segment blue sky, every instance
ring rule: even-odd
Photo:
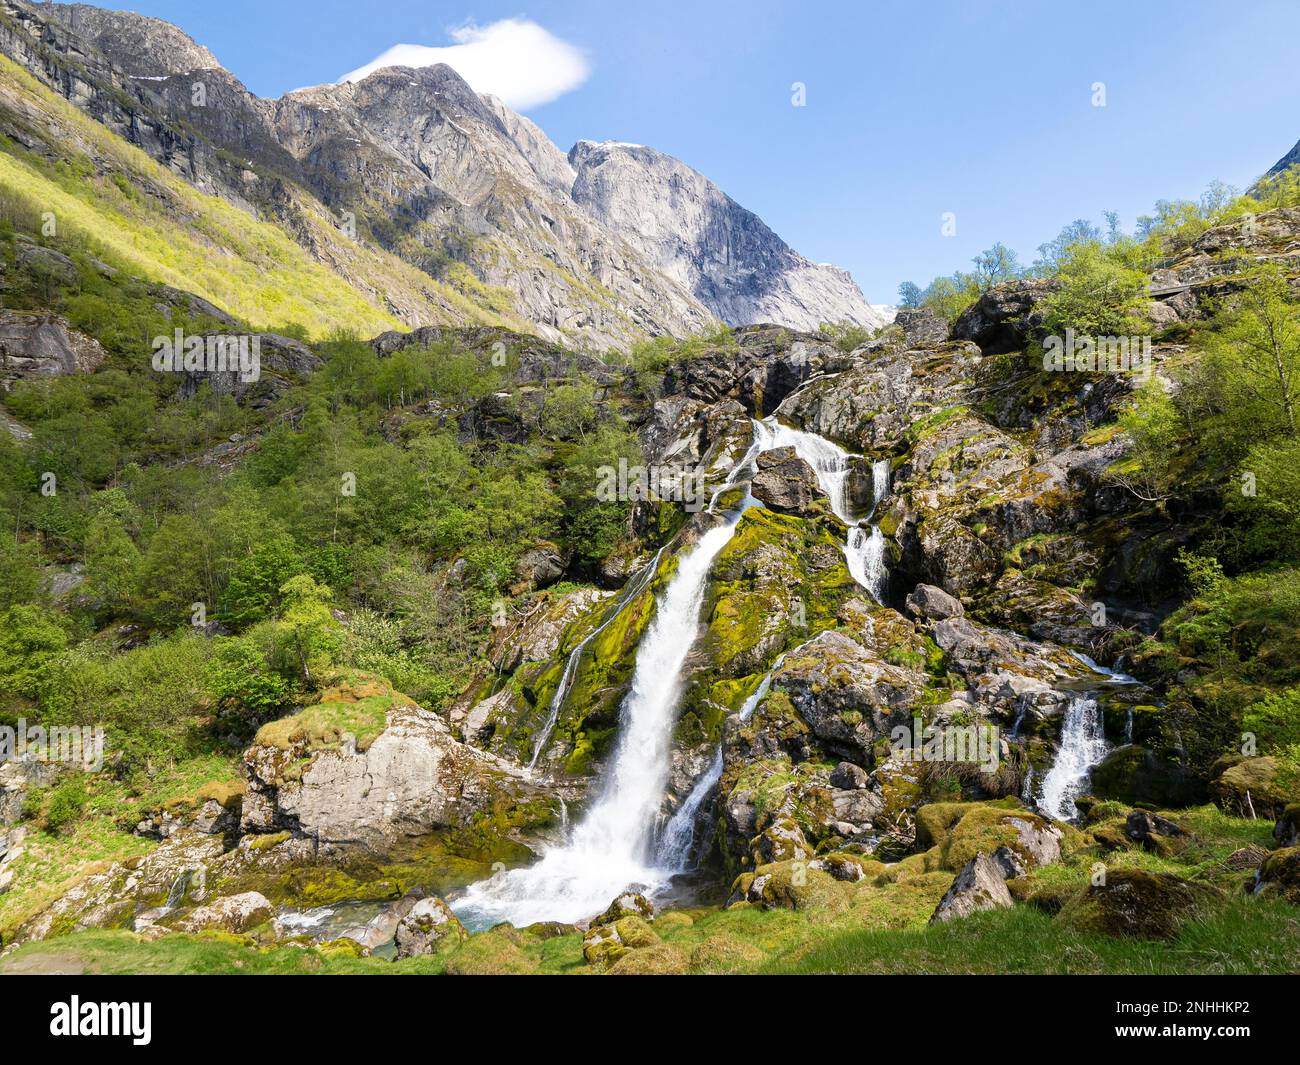
[[[662,149],[702,171],[810,258],[848,267],[872,302],[893,302],[898,283],[965,268],[978,251],[1001,239],[1027,260],[1068,221],[1116,209],[1128,227],[1159,198],[1195,198],[1213,178],[1244,188],[1300,139],[1300,5],[1293,1],[1134,0],[799,3],[790,0],[613,2],[609,0],[349,1],[343,0],[129,0],[132,9],[180,24],[260,96],[336,79],[399,43],[444,46],[455,28],[524,17],[584,52],[591,72],[584,84],[527,112],[565,151],[577,138],[629,140]],[[794,82],[806,84],[806,107],[790,105]],[[956,213],[956,236],[941,235],[943,212]],[[1092,107],[1093,83],[1105,83],[1106,107]]]

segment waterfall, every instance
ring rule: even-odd
[[[834,513],[848,528],[844,550],[847,565],[855,582],[868,590],[878,603],[883,598],[886,574],[884,537],[878,525],[863,526],[854,514],[848,498],[848,479],[854,456],[821,436],[781,425],[774,416],[754,423],[755,441],[761,443],[761,452],[789,446],[811,467]],[[873,462],[873,516],[881,500],[889,493],[890,467],[888,458]]]
[[[720,745],[709,766],[696,782],[691,791],[665,827],[656,851],[656,865],[669,875],[686,871],[695,845],[699,811],[720,780],[723,768],[723,753]],[[746,700],[739,713],[741,720],[747,721],[769,690],[773,678],[784,660],[783,654],[776,661],[755,690]]]
[[[576,921],[596,913],[618,894],[628,888],[652,893],[665,885],[693,844],[695,814],[719,779],[722,768],[720,752],[669,824],[657,852],[652,854],[654,830],[670,773],[672,731],[682,684],[683,668],[699,629],[699,616],[712,563],[733,536],[744,512],[754,501],[747,495],[742,504],[680,557],[677,570],[656,604],[656,613],[639,642],[631,685],[621,708],[619,737],[600,795],[562,845],[546,850],[536,865],[498,873],[469,887],[451,906],[468,926],[481,928],[505,921],[520,927],[540,920]],[[789,445],[812,467],[834,513],[850,528],[845,557],[859,527],[849,505],[847,486],[851,455],[828,440],[780,425],[773,418],[753,422],[753,442],[712,498],[709,511],[762,452]],[[532,759],[535,764],[572,685],[582,644],[572,652]],[[880,546],[880,564],[873,568],[868,549],[877,528],[861,547],[861,581],[868,590],[883,572],[883,537]],[[888,490],[888,466],[877,464],[874,487],[879,500]],[[766,691],[762,683],[741,712],[750,714]],[[850,571],[858,564],[850,557]]]
[[[1096,696],[1084,694],[1073,697],[1068,704],[1064,715],[1058,752],[1051,768],[1043,779],[1038,804],[1042,812],[1058,820],[1071,821],[1078,815],[1073,800],[1081,795],[1086,786],[1091,769],[1103,759],[1109,749],[1104,735],[1102,713]]]
[[[663,551],[661,547],[650,562],[630,580],[605,619],[573,649],[568,658],[558,686],[550,704],[548,716],[538,737],[528,766],[529,770],[534,769],[557,722],[564,703],[576,677],[578,665],[585,650],[619,615],[626,605],[643,591],[655,574]]]
[[[505,920],[519,927],[540,920],[576,921],[599,911],[616,895],[628,888],[653,891],[663,880],[651,861],[651,838],[669,775],[672,728],[682,682],[682,670],[699,628],[699,616],[711,563],[732,538],[744,508],[702,536],[680,562],[640,643],[630,690],[623,703],[619,738],[603,790],[564,846],[547,851],[536,865],[501,873],[471,886],[453,908],[470,925],[481,928]]]

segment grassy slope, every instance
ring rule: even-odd
[[[108,259],[140,276],[198,294],[261,329],[296,322],[317,337],[344,326],[367,336],[402,324],[375,300],[314,259],[277,226],[257,220],[225,201],[203,194],[51,92],[6,57],[0,55],[0,105],[20,116],[40,115],[55,128],[32,128],[61,158],[56,165],[11,143],[0,143],[0,184],[12,210],[24,211],[37,226],[43,212],[53,212],[62,233],[77,233]],[[381,292],[398,291],[425,301],[428,321],[523,325],[511,317],[485,308],[387,253],[346,241],[350,271],[369,280]],[[306,213],[304,220],[319,244],[339,243],[325,218]],[[102,161],[107,172],[98,172],[91,158]]]

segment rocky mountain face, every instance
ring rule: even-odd
[[[1300,141],[1295,146],[1266,172],[1268,176],[1279,174],[1300,163]]]
[[[864,326],[880,327],[885,319],[867,303],[849,273],[829,264],[814,264],[785,244],[761,219],[732,200],[708,179],[679,161],[651,148],[627,143],[579,141],[567,157],[576,174],[572,192],[574,200],[605,225],[623,235],[648,260],[695,295],[715,316],[732,325],[768,322],[811,331],[824,322],[848,320]]]
[[[736,325],[761,320],[802,328],[839,320],[881,324],[846,272],[808,262],[700,175],[664,155],[641,150],[633,161],[613,146],[577,146],[575,167],[537,126],[490,96],[478,96],[450,67],[387,68],[358,83],[299,90],[273,102],[255,97],[205,49],[165,21],[83,5],[40,5],[3,0],[0,49],[61,95],[199,188],[284,227],[319,260],[387,303],[389,310],[411,325],[473,317],[472,305],[547,337],[602,348],[623,347],[647,335],[688,335],[720,319]],[[465,305],[436,293],[404,291],[374,277],[347,253],[353,239],[403,258],[464,297]],[[337,233],[305,223],[310,214],[322,215]]]

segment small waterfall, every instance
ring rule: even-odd
[[[656,865],[670,876],[687,870],[695,846],[700,808],[716,787],[723,771],[723,757],[720,745],[709,766],[696,782],[692,789],[668,823],[660,839],[656,853]],[[764,677],[757,688],[746,700],[739,713],[741,719],[747,721],[768,692],[773,678],[784,660],[783,654]]]
[[[1009,735],[1009,739],[1017,739],[1026,713],[1026,707],[1022,704],[1018,709]]]
[[[1130,706],[1127,710],[1124,733],[1124,743],[1131,746],[1133,742],[1133,726],[1134,722],[1133,715],[1133,708]]]
[[[1089,656],[1080,652],[1071,650],[1069,653],[1093,671],[1108,678],[1110,683],[1118,685],[1140,685],[1141,681],[1126,673],[1100,665]]]
[[[1058,820],[1071,821],[1078,815],[1073,800],[1081,795],[1087,783],[1091,769],[1105,757],[1108,747],[1104,734],[1100,704],[1094,695],[1085,694],[1073,697],[1065,710],[1058,750],[1055,761],[1043,780],[1038,805],[1042,812]]]
[[[188,892],[194,875],[194,870],[185,868],[175,879],[170,887],[168,896],[163,908],[164,912],[170,913],[175,910],[183,903]]]
[[[564,703],[575,680],[579,663],[585,650],[619,615],[626,605],[642,592],[656,573],[663,550],[662,546],[648,564],[630,580],[605,619],[571,651],[550,706],[548,716],[540,732],[528,765],[529,771],[534,769],[557,722]]]
[[[848,527],[844,550],[847,565],[855,582],[868,590],[877,602],[882,601],[886,578],[885,539],[878,525],[863,526],[854,514],[848,498],[848,478],[855,456],[820,436],[781,425],[774,416],[754,423],[755,441],[761,443],[761,452],[789,446],[812,468],[833,512]],[[890,464],[888,458],[873,462],[873,514],[890,489]]]

